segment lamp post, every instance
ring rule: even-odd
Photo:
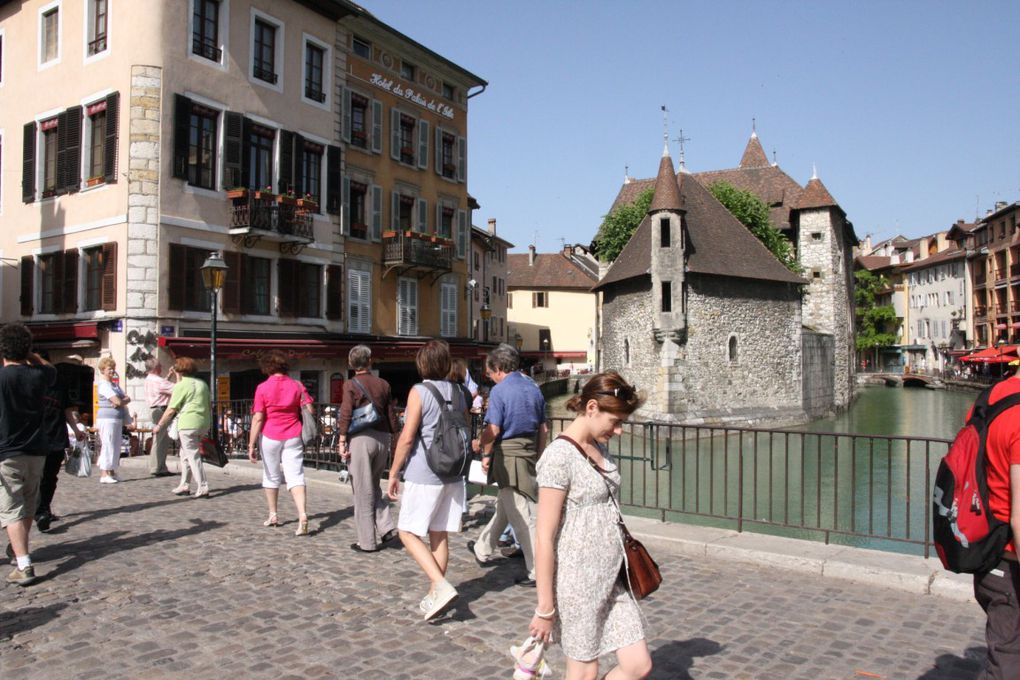
[[[487,303],[483,303],[480,309],[480,316],[484,324],[485,330],[483,336],[483,341],[488,343],[488,322],[491,317],[492,313],[491,309]]]
[[[514,338],[514,344],[519,353],[522,350],[524,341],[523,337],[519,333],[515,333]]]
[[[204,285],[211,294],[212,301],[211,316],[210,371],[210,385],[212,393],[212,410],[213,414],[211,430],[211,438],[215,441],[217,437],[218,424],[217,397],[216,339],[218,308],[218,294],[224,284],[228,267],[222,258],[219,252],[212,252],[203,264],[201,270]]]
[[[475,341],[475,337],[473,323],[473,306],[474,298],[473,294],[478,282],[474,279],[470,279],[467,283],[468,304],[469,320],[468,334],[471,342]]]

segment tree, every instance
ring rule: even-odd
[[[717,181],[708,187],[713,196],[721,203],[756,237],[773,253],[778,260],[790,270],[796,273],[803,272],[802,268],[797,260],[794,248],[789,239],[770,222],[768,206],[753,193],[738,189],[725,181]]]
[[[654,193],[654,189],[647,189],[641,193],[633,203],[618,206],[603,218],[603,222],[592,244],[591,250],[603,262],[613,262],[623,249],[646,214],[651,203]]]
[[[857,270],[855,274],[856,336],[855,341],[858,352],[874,351],[876,355],[880,348],[895,345],[898,339],[897,331],[901,323],[892,305],[877,305],[878,292],[889,288],[889,281],[883,276],[878,276],[867,270]]]

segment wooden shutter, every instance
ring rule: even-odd
[[[64,136],[64,152],[63,193],[74,193],[80,190],[81,182],[81,151],[82,128],[84,121],[82,114],[83,110],[82,106],[75,106],[66,110],[65,114],[66,132]],[[107,130],[109,130],[111,115],[108,105],[107,110]],[[108,149],[104,152],[109,153]]]
[[[362,315],[359,306],[359,298],[361,283],[359,272],[354,270],[348,270],[348,325],[347,327],[349,332],[359,332],[361,327],[362,319]]]
[[[79,252],[77,249],[64,251],[63,256],[63,277],[62,306],[58,311],[66,313],[76,313],[78,308],[77,302],[78,292]]]
[[[117,243],[113,242],[102,245],[102,267],[101,305],[104,311],[115,311],[117,306]]]
[[[395,108],[391,108],[391,145],[390,154],[392,159],[396,160],[400,160],[400,112]]]
[[[437,174],[442,175],[442,162],[443,164],[442,144],[443,130],[438,125],[435,129],[434,140],[434,169]]]
[[[342,198],[341,177],[342,153],[340,147],[329,144],[326,150],[327,161],[326,176],[326,211],[330,214],[339,215],[346,204],[346,199]]]
[[[467,250],[466,242],[467,226],[467,213],[463,210],[457,210],[456,239],[456,247],[457,257],[464,258]]]
[[[444,236],[442,232],[442,209],[443,205],[441,200],[437,200],[435,206],[435,233],[440,236]]]
[[[342,293],[342,279],[343,271],[341,266],[337,265],[328,265],[326,269],[327,282],[326,289],[326,294],[325,315],[327,319],[333,320],[337,320],[341,319],[343,302]]]
[[[351,90],[341,85],[340,92],[342,114],[341,137],[342,141],[349,143],[351,139],[352,122],[351,103]]]
[[[33,256],[22,256],[20,266],[20,278],[21,287],[20,296],[21,316],[32,316],[34,309],[34,284],[35,262]]]
[[[418,142],[418,167],[424,169],[428,167],[429,135],[429,125],[427,121],[423,120],[418,120],[419,131]]]
[[[23,202],[30,203],[35,200],[35,193],[36,171],[35,158],[37,131],[35,122],[25,124],[23,134],[23,178],[22,182],[23,194]]]
[[[399,217],[399,208],[400,196],[397,191],[393,190],[391,193],[391,228],[398,231],[400,230]]]
[[[192,108],[192,101],[183,95],[175,94],[174,107],[174,124],[172,176],[176,178],[187,179],[189,142],[190,138],[190,120]]]
[[[341,184],[342,184],[341,197],[341,233],[350,235],[351,231],[350,196],[350,179],[347,177],[342,177]],[[367,202],[367,195],[362,199]]]
[[[281,129],[279,134],[280,146],[279,156],[278,193],[284,194],[291,190],[297,192],[302,185],[295,169],[295,162],[300,167],[301,155],[301,150],[297,143],[299,136],[290,131]]]
[[[57,117],[58,122],[57,127],[56,177],[55,191],[58,196],[67,193],[67,170],[66,151],[68,142],[67,138],[70,127],[67,110],[59,113]]]
[[[229,111],[224,113],[224,187],[228,189],[241,187],[248,188],[247,175],[247,167],[244,163],[244,154],[242,150],[245,125],[245,118],[239,113]]]
[[[427,200],[420,197],[417,201],[417,227],[419,232],[428,233],[427,217],[428,215]]]
[[[302,288],[298,283],[298,261],[281,258],[278,261],[278,311],[280,316],[293,317],[296,313],[297,292]]]
[[[226,251],[222,253],[224,261],[228,267],[221,295],[222,312],[235,314],[240,313],[242,308],[242,281],[244,261],[246,257],[237,252]],[[254,294],[254,291],[245,291],[249,296]]]
[[[382,153],[383,104],[377,100],[372,100],[372,151],[376,153]]]
[[[371,240],[380,241],[382,237],[382,188],[378,185],[371,185],[370,189],[371,197],[372,215],[370,228],[371,230]]]
[[[457,182],[465,182],[467,175],[467,161],[466,138],[462,137],[458,137],[457,140]]]
[[[109,183],[116,183],[118,172],[118,142],[119,112],[119,92],[114,92],[107,96],[106,121],[106,133],[104,151],[104,182]]]
[[[170,244],[170,251],[168,275],[168,310],[184,310],[187,279],[187,247],[177,244]]]

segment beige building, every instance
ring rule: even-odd
[[[559,369],[590,370],[595,368],[598,338],[597,295],[590,290],[597,282],[598,264],[581,245],[566,245],[561,252],[537,254],[531,245],[527,254],[511,254],[508,259],[508,298],[509,339],[521,349],[522,355],[540,362],[547,371]]]
[[[507,306],[509,295],[507,288],[507,266],[508,250],[515,245],[496,235],[496,218],[489,218],[487,230],[472,226],[471,241],[471,256],[469,266],[467,290],[471,330],[468,336],[476,342],[491,344],[510,342]]]
[[[219,297],[217,350],[220,397],[248,398],[262,378],[255,365],[258,353],[277,346],[291,355],[293,372],[321,400],[334,399],[346,372],[346,351],[357,342],[379,343],[381,359],[406,364],[426,335],[447,335],[461,353],[469,353],[462,296],[443,294],[464,287],[470,218],[464,161],[443,193],[419,164],[390,158],[397,138],[372,128],[385,164],[351,163],[347,80],[360,76],[358,34],[388,45],[373,67],[383,80],[400,81],[412,56],[420,68],[403,82],[455,84],[455,100],[441,104],[421,92],[397,105],[378,86],[373,92],[382,114],[402,125],[403,108],[425,108],[417,120],[454,115],[465,155],[467,96],[480,80],[374,18],[357,5],[340,0],[31,0],[0,5],[0,242],[3,319],[23,319],[56,360],[75,352],[93,366],[103,352],[116,358],[122,382],[139,404],[145,358],[194,355],[208,371],[211,303],[199,270],[211,251],[221,252],[230,269]],[[381,229],[403,227],[405,187],[417,186],[415,211],[435,205],[439,221],[414,222],[423,237],[393,252]],[[460,241],[441,262],[421,259],[448,213],[439,211],[440,195],[449,194]],[[373,173],[371,212],[362,197],[357,234],[351,188],[367,168]],[[442,154],[445,137],[415,136],[417,153]]]

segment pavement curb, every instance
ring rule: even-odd
[[[663,522],[641,517],[627,516],[627,525],[632,534],[651,547],[661,561],[664,553],[676,557],[704,557],[786,570],[960,601],[971,602],[974,598],[972,576],[944,571],[938,559],[906,555],[747,532],[741,533],[731,530]],[[319,488],[332,488],[346,501],[353,499],[350,483],[339,482],[337,472],[305,467],[306,483]],[[233,459],[223,468],[205,467],[213,474],[261,483],[262,467],[242,459]],[[121,464],[132,469],[148,469],[148,457],[121,458]],[[473,510],[490,501],[486,497],[478,496],[468,500]],[[168,456],[168,463],[179,465],[178,458]]]

